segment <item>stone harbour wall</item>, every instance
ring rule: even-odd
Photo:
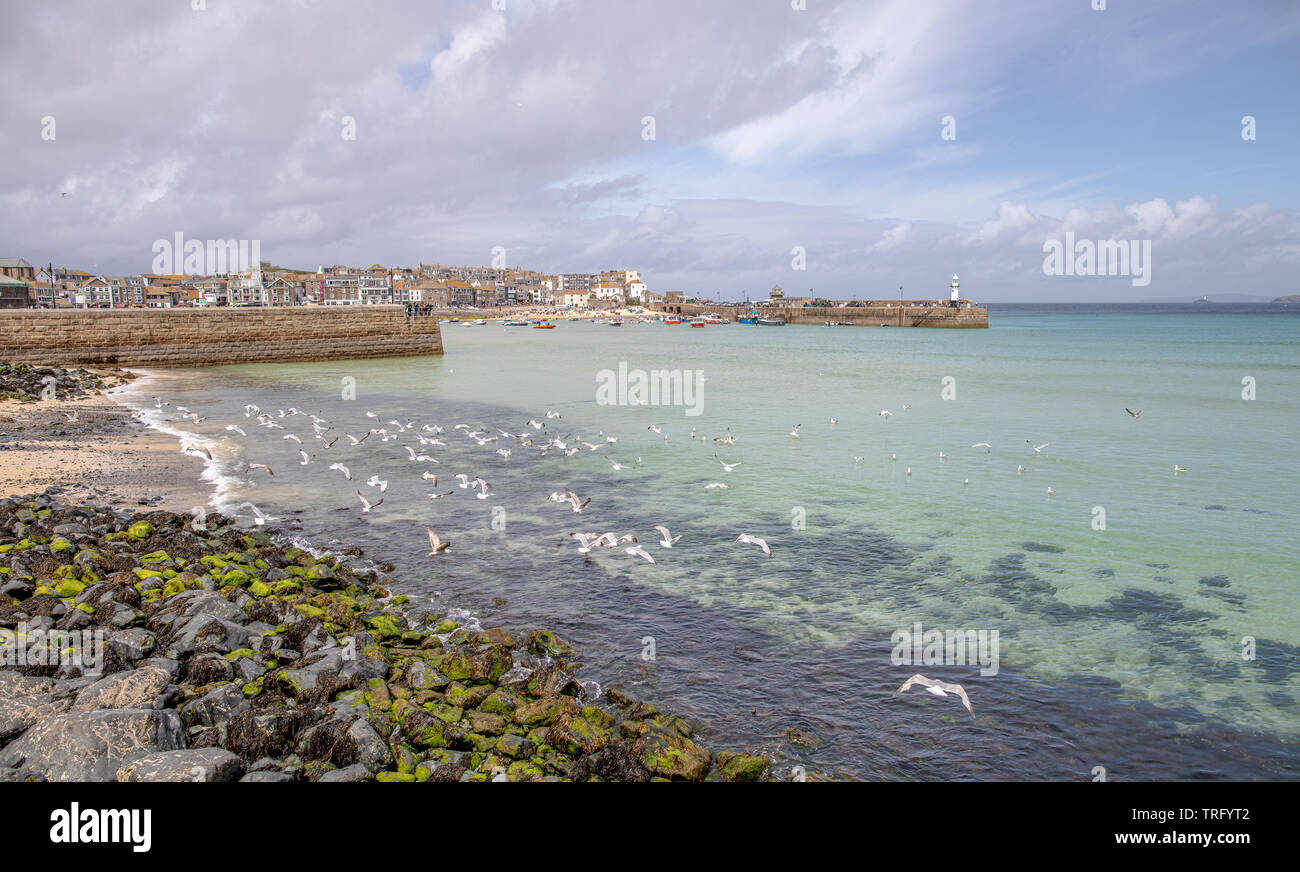
[[[320,307],[198,309],[30,310],[0,311],[0,360],[43,366],[144,365],[185,367],[262,362],[291,362],[443,354],[442,340],[437,318],[408,318],[402,306]]]

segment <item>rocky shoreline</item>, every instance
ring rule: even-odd
[[[27,402],[54,399],[67,400],[99,395],[112,388],[117,387],[136,378],[135,373],[120,369],[98,372],[82,368],[68,369],[61,367],[38,367],[22,364],[0,362],[0,400],[9,399]]]
[[[475,629],[393,593],[381,572],[352,565],[363,554],[316,555],[295,546],[271,528],[244,529],[217,513],[205,517],[60,504],[50,492],[0,500],[0,745],[0,781],[530,781],[771,780],[771,760],[764,755],[705,749],[690,722],[614,688],[592,701],[574,675],[580,666],[568,645],[547,630]],[[96,640],[102,644],[102,670],[91,674]]]

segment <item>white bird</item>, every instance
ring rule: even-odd
[[[623,465],[615,461],[611,458],[607,458],[611,464],[614,471],[621,471],[627,468]]]
[[[656,525],[652,528],[661,534],[662,539],[659,544],[665,548],[672,548],[674,543],[682,539],[681,535],[674,537],[671,536],[668,528],[662,525]]]
[[[349,433],[345,433],[345,436],[349,439],[352,446],[358,445],[375,432],[375,431],[369,429],[364,436],[358,439],[358,438]]]
[[[912,471],[911,467],[907,467],[906,471],[906,475],[910,477],[911,475],[912,477]]]
[[[965,478],[963,482],[964,487],[969,485],[969,478]]]
[[[892,454],[891,455],[891,461],[895,462],[897,461],[897,457],[896,453]]]
[[[526,424],[534,429],[539,430],[543,429],[544,425],[534,419],[530,419]]]
[[[1180,465],[1175,464],[1174,469],[1175,474],[1186,472],[1187,468],[1179,466]]]
[[[463,488],[469,488],[471,484],[469,477],[465,474],[462,473],[452,476],[460,482],[459,487]]]
[[[1022,474],[1025,470],[1024,466],[1018,464],[1017,471],[1018,474]]]
[[[646,551],[641,546],[637,545],[625,549],[625,553],[629,555],[641,557],[650,563],[654,565],[657,561]]]
[[[653,424],[649,426],[648,425],[647,430],[651,431],[658,435],[662,435],[661,425],[655,425]]]
[[[488,483],[479,479],[481,491],[475,495],[478,500],[485,500],[495,495],[494,493],[490,492]]]
[[[574,532],[569,534],[579,545],[579,553],[587,554],[591,551],[598,538],[584,533]]]
[[[549,419],[559,419],[563,416],[559,412],[553,411],[548,410],[545,416]]]
[[[839,423],[837,419],[833,417],[829,419],[832,425],[836,425]]]
[[[1055,492],[1053,488],[1049,486],[1047,489],[1047,495],[1050,497],[1055,495]]]
[[[431,526],[426,526],[427,534],[431,550],[426,556],[433,557],[447,550],[451,544],[450,540],[442,542]]]
[[[269,475],[274,476],[274,473],[268,465],[257,463],[251,463],[247,466],[250,472],[255,469],[264,469]]]
[[[378,417],[373,411],[367,411],[364,413],[366,417],[374,419]]]
[[[936,696],[944,697],[951,693],[959,697],[973,718],[973,710],[967,693],[962,686],[937,680],[933,680],[917,673],[911,677],[895,692],[894,696],[904,692],[917,685],[924,687],[928,692]]]
[[[731,486],[725,483],[715,482],[704,485],[704,489],[708,490],[717,489],[727,489]]]
[[[307,453],[306,451],[300,449],[300,454],[302,458],[300,465],[309,465],[312,461],[311,457]]]
[[[1049,443],[1044,443],[1040,445],[1036,445],[1030,440],[1026,440],[1027,444],[1030,444],[1036,454],[1041,453],[1044,448],[1048,447]]]
[[[789,435],[795,438],[799,438],[799,431],[802,425],[797,425],[791,430]]]
[[[381,493],[385,493],[388,486],[388,480],[381,480],[377,474],[371,476],[366,482],[367,485],[373,487],[378,487]]]
[[[884,410],[882,409],[879,414],[879,416],[884,417],[887,421],[890,416],[891,418],[893,413],[888,410]]]
[[[430,493],[427,498],[430,500],[440,499],[447,496],[454,495],[455,491],[451,490],[446,492],[440,493]]]
[[[865,460],[864,456],[853,456],[853,464],[859,464]]]
[[[939,454],[939,461],[943,461],[947,459],[947,455],[944,452],[940,451]]]
[[[986,442],[979,443],[975,443],[970,447],[975,448],[982,447],[986,448],[986,453],[991,453],[991,444]]]
[[[421,480],[432,481],[434,486],[437,486],[438,477],[437,474],[424,470],[421,475]]]
[[[742,462],[737,462],[729,464],[722,461],[715,454],[715,459],[718,459],[723,468],[725,472],[729,473],[739,466]]]
[[[329,469],[339,471],[344,475],[347,480],[351,480],[352,477],[349,469],[341,463],[330,464]]]
[[[910,410],[911,407],[910,404],[903,404],[901,408],[905,411]]]
[[[768,558],[772,557],[771,550],[768,544],[764,539],[747,534],[742,533],[735,541],[747,544],[752,544],[758,546]]]
[[[362,508],[361,509],[362,513],[369,513],[372,509],[377,507],[383,503],[383,498],[377,502],[372,504],[366,499],[359,490],[356,493],[360,500]]]
[[[580,501],[580,497],[575,493],[570,490],[566,489],[566,493],[571,504],[571,513],[580,514],[585,507],[590,503],[592,498],[588,497],[586,500]]]
[[[296,435],[292,434],[288,434],[281,438],[287,441],[293,441],[298,444],[301,444],[301,439]]]
[[[240,427],[234,424],[225,426],[225,430],[233,432],[237,432],[240,436],[247,436],[246,432]]]
[[[501,455],[503,459],[508,460],[511,453],[510,449],[497,449],[496,454]]]

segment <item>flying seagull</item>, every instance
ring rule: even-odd
[[[1131,410],[1126,407],[1125,410],[1130,416],[1134,418],[1138,418],[1142,414],[1142,410],[1135,411]]]
[[[1042,443],[1041,445],[1037,445],[1032,442],[1032,440],[1026,440],[1027,444],[1030,444],[1036,454],[1040,454],[1044,448],[1048,447],[1049,443]]]
[[[962,686],[937,680],[933,680],[917,673],[907,680],[894,694],[895,696],[908,690],[915,685],[919,685],[923,687],[930,693],[936,696],[946,696],[951,693],[959,697],[973,718],[973,710],[968,695]]]
[[[971,446],[973,448],[983,447],[986,449],[986,453],[991,453],[991,444],[986,442],[979,442],[981,443],[976,443]]]
[[[269,475],[274,476],[274,473],[268,465],[257,463],[251,463],[247,466],[250,472],[255,469],[264,469]]]
[[[769,559],[772,555],[768,544],[764,539],[747,534],[741,534],[735,541],[748,544],[752,544],[758,546]]]
[[[431,550],[426,556],[433,557],[449,549],[451,544],[450,540],[443,542],[438,536],[432,527],[426,526],[427,534]]]
[[[359,490],[356,493],[360,500],[362,508],[361,509],[362,513],[369,513],[372,509],[381,505],[384,500],[381,498],[378,502],[371,504]]]
[[[626,554],[633,556],[641,557],[650,563],[654,565],[657,561],[646,551],[641,546],[637,545],[625,549]]]
[[[662,538],[659,544],[665,548],[672,548],[674,543],[682,539],[681,535],[674,537],[671,536],[668,528],[662,525],[654,525],[653,529],[660,533]]]

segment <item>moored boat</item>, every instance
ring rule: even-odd
[[[784,319],[771,317],[761,317],[756,320],[755,324],[762,326],[785,326],[786,322]]]
[[[676,316],[672,316],[665,318],[663,323],[666,325],[680,325],[682,322],[681,318]]]
[[[544,322],[539,322],[532,325],[533,329],[553,329],[555,325],[551,322],[547,321],[542,321]]]
[[[703,318],[694,318],[689,323],[689,327],[694,328],[701,328],[707,326],[709,322]]]

